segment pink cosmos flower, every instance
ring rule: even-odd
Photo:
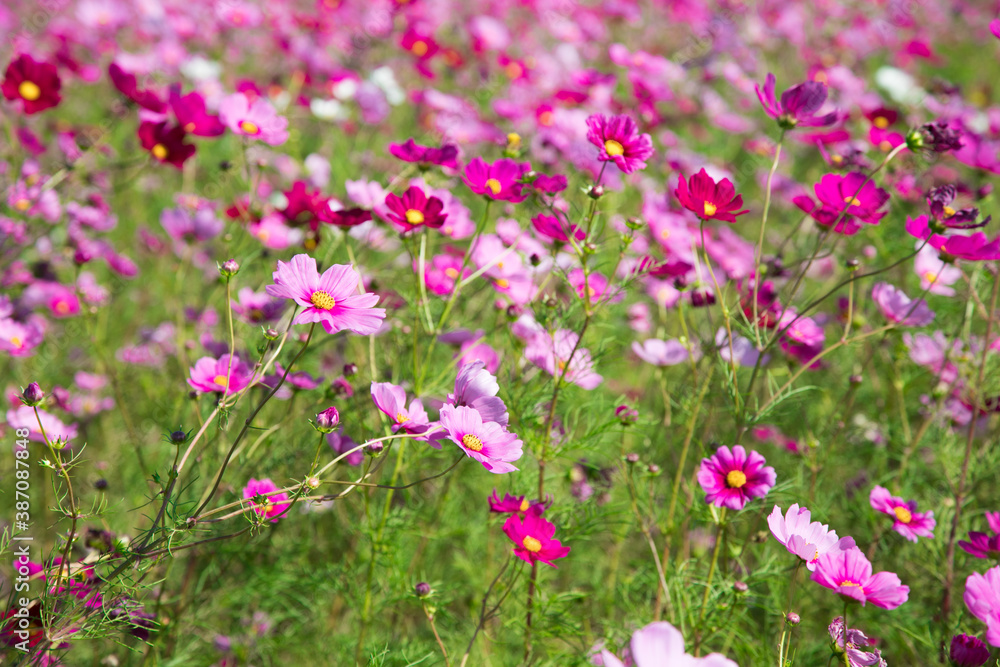
[[[632,350],[640,359],[657,366],[672,366],[687,362],[691,358],[697,360],[701,356],[696,347],[689,350],[679,341],[675,339],[664,340],[654,339],[648,339],[641,343],[633,341]]]
[[[871,642],[863,632],[854,628],[848,628],[846,634],[846,650],[850,667],[886,667],[887,664],[882,657],[879,649],[868,646]],[[837,616],[828,627],[828,631],[834,644],[842,650],[845,645],[844,617]],[[871,648],[871,651],[865,650]]]
[[[984,514],[987,520],[990,530],[995,534],[1000,534],[1000,512],[985,512]]]
[[[458,170],[457,158],[459,153],[456,144],[446,143],[439,148],[428,147],[416,144],[412,137],[403,144],[393,143],[389,145],[389,150],[392,155],[402,161],[427,165],[431,164]]]
[[[482,195],[492,200],[502,200],[517,203],[527,198],[527,193],[523,193],[523,187],[519,182],[523,175],[530,170],[530,164],[526,163],[519,164],[508,158],[498,160],[491,164],[487,164],[481,157],[476,157],[466,165],[463,181],[474,193]]]
[[[982,532],[970,531],[968,534],[968,541],[962,540],[958,540],[958,546],[974,557],[995,560],[1000,559],[1000,535],[991,535]]]
[[[808,569],[814,571],[818,560],[822,555],[833,552],[845,551],[856,546],[854,539],[850,537],[839,538],[836,532],[828,529],[827,525],[810,521],[811,515],[808,509],[800,508],[798,504],[793,504],[783,517],[780,507],[776,505],[768,518],[768,524],[773,535],[789,552],[798,556],[804,560]]]
[[[217,392],[227,395],[231,393],[238,393],[249,385],[252,375],[252,369],[236,357],[226,354],[218,359],[211,357],[201,357],[190,370],[189,385],[196,390],[206,393]]]
[[[26,405],[21,405],[6,412],[6,424],[12,429],[27,429],[29,433],[28,439],[37,442],[44,442],[45,440],[39,427],[39,419],[46,436],[52,444],[68,442],[77,436],[77,424],[65,424],[57,417],[38,407],[38,415],[36,419],[35,409]]]
[[[514,552],[517,557],[526,562],[532,564],[540,562],[556,567],[552,560],[566,557],[570,551],[570,547],[563,546],[559,540],[553,539],[556,526],[539,515],[529,512],[524,515],[523,521],[519,514],[513,514],[504,522],[503,531],[515,544]]]
[[[266,494],[278,491],[279,487],[269,478],[258,480],[251,478],[243,490],[243,500],[251,500],[251,505],[255,513],[263,519],[268,519],[273,523],[277,523],[279,519],[287,513],[291,506],[285,492],[264,496]],[[252,499],[263,496],[260,502],[256,502]]]
[[[523,444],[515,434],[509,433],[501,424],[494,422],[484,422],[479,412],[473,407],[444,405],[440,411],[439,422],[447,431],[447,435],[471,458],[481,463],[489,471],[495,473],[505,473],[517,470],[511,463],[521,458]]]
[[[179,125],[187,132],[195,136],[208,137],[214,137],[222,135],[225,131],[225,125],[221,122],[219,117],[208,113],[206,109],[205,100],[201,93],[194,91],[182,96],[180,84],[171,86],[169,93],[169,102]]]
[[[220,121],[236,134],[258,139],[270,145],[279,145],[287,141],[289,135],[287,131],[288,119],[278,115],[273,106],[265,99],[259,97],[252,102],[242,93],[234,93],[223,98],[219,106]]]
[[[350,452],[344,460],[348,465],[355,466],[359,465],[363,462],[365,455],[364,451],[359,449],[354,451],[358,444],[352,439],[344,433],[344,429],[342,426],[337,430],[325,435],[328,444],[333,450],[339,454],[343,454]]]
[[[594,366],[589,350],[578,346],[579,336],[571,330],[561,329],[551,334],[542,332],[530,338],[523,355],[532,363],[540,367],[554,377],[576,384],[584,389],[591,390],[601,384],[603,378],[593,370]]]
[[[973,261],[994,261],[1000,259],[1000,236],[990,240],[983,232],[976,232],[968,236],[955,234],[946,236],[935,232],[930,226],[927,215],[922,215],[915,219],[907,218],[905,228],[908,233],[919,239],[927,241],[928,245],[938,250],[943,254],[951,257]]]
[[[449,254],[432,256],[430,264],[425,264],[424,277],[427,288],[436,295],[448,295],[453,291],[461,271],[462,279],[466,278],[472,273],[467,269],[463,269],[463,255]]]
[[[505,494],[504,498],[501,500],[495,488],[493,493],[488,499],[491,513],[508,514],[516,514],[523,517],[527,513],[541,515],[546,510],[546,504],[542,501],[536,501],[532,503],[527,500],[527,496],[513,496],[509,494]]]
[[[987,570],[985,574],[973,573],[968,576],[964,595],[964,600],[969,610],[974,616],[987,625],[986,641],[993,646],[1000,646],[1000,565]]]
[[[231,305],[235,314],[245,321],[251,324],[260,324],[277,321],[288,303],[283,299],[272,297],[263,292],[254,292],[252,288],[246,287],[240,289],[235,300],[231,300]]]
[[[917,242],[919,250],[914,260],[914,270],[921,279],[920,288],[931,293],[946,296],[954,296],[955,290],[949,286],[959,281],[963,275],[961,269],[942,260],[937,252],[933,247]]]
[[[776,482],[776,474],[773,468],[765,465],[765,458],[752,449],[749,453],[740,445],[736,445],[731,449],[727,446],[721,446],[711,457],[703,459],[698,474],[698,482],[706,493],[706,502],[721,507],[727,507],[734,510],[741,510],[751,498],[764,497]]]
[[[586,121],[588,127],[587,140],[599,148],[598,159],[603,162],[611,161],[624,173],[629,174],[646,167],[646,160],[654,154],[650,134],[640,134],[634,120],[626,115],[607,116],[603,114],[596,114],[588,117]]]
[[[266,286],[266,293],[272,296],[291,299],[304,308],[296,317],[292,324],[320,322],[325,330],[332,334],[344,330],[360,335],[369,335],[379,330],[385,317],[385,308],[373,308],[380,298],[374,293],[357,294],[357,288],[362,279],[352,265],[332,265],[322,274],[318,273],[315,259],[305,254],[297,254],[288,264],[279,260],[273,276],[275,284]]]
[[[581,241],[586,238],[586,232],[575,225],[566,225],[560,221],[557,217],[543,214],[539,214],[530,220],[538,236],[547,241],[568,242],[569,238],[568,234],[572,234],[577,241]]]
[[[388,219],[404,232],[409,232],[419,227],[424,226],[437,229],[441,227],[447,218],[447,214],[442,214],[443,204],[441,200],[436,197],[428,197],[420,188],[412,186],[401,196],[391,193],[386,196],[385,203],[388,209]]]
[[[461,366],[456,378],[454,393],[448,395],[448,404],[455,406],[467,406],[479,412],[482,422],[495,422],[506,428],[508,426],[509,416],[505,405],[502,399],[498,397],[499,387],[497,380],[487,368],[484,361],[475,361]]]
[[[685,653],[683,636],[679,630],[667,622],[660,621],[649,624],[633,633],[630,644],[631,663],[636,667],[737,667],[736,663],[718,653],[712,653],[702,657],[694,657]],[[600,652],[604,667],[626,667],[627,664],[605,649]]]
[[[717,184],[707,173],[704,168],[692,176],[689,181],[680,175],[675,193],[681,204],[703,220],[719,220],[735,224],[737,216],[747,214],[750,210],[738,210],[743,204],[742,196],[736,194],[733,184],[726,177]]]
[[[793,203],[816,220],[821,226],[829,226],[838,221],[833,231],[847,235],[853,235],[862,228],[858,221],[873,225],[877,225],[887,212],[878,210],[889,200],[889,194],[877,186],[862,173],[852,172],[845,175],[835,174],[826,174],[814,186],[814,191],[819,201],[819,205],[811,198],[805,195],[794,197]]]
[[[609,280],[599,272],[591,272],[588,277],[582,269],[578,268],[571,271],[567,276],[568,280],[581,299],[587,294],[591,303],[596,304],[607,298],[608,303],[616,303],[624,300],[625,294],[623,289],[611,287]],[[608,297],[609,287],[612,293]]]
[[[878,306],[884,316],[891,321],[907,326],[925,326],[934,320],[935,314],[923,299],[913,301],[900,290],[886,282],[880,282],[875,284],[872,291],[872,299]]]
[[[875,486],[870,493],[870,504],[873,509],[893,517],[894,521],[893,529],[911,542],[916,542],[918,537],[924,537],[933,538],[933,530],[936,524],[932,511],[921,513],[916,512],[917,505],[916,501],[905,501],[901,498],[892,496],[886,488],[879,486]]]
[[[372,383],[371,388],[372,399],[376,406],[393,421],[392,431],[396,432],[401,429],[407,433],[416,434],[422,434],[429,430],[430,426],[429,418],[421,400],[415,397],[407,408],[405,391],[402,387],[388,383]]]
[[[775,96],[776,77],[770,72],[766,77],[763,90],[755,84],[756,93],[767,115],[778,121],[779,126],[785,129],[791,129],[795,127],[819,127],[831,125],[837,121],[838,117],[837,111],[820,116],[815,115],[827,100],[828,92],[826,84],[816,81],[809,81],[793,86],[782,93],[780,103]]]
[[[858,547],[846,551],[832,552],[821,556],[812,575],[812,580],[838,593],[846,599],[857,601],[863,606],[868,602],[885,609],[895,609],[908,599],[909,587],[901,584],[899,577],[894,573],[880,572],[873,575],[871,564]]]

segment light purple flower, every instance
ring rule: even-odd
[[[912,300],[900,290],[888,283],[882,282],[875,284],[872,291],[872,298],[879,307],[884,316],[891,321],[907,326],[925,326],[934,320],[935,314],[923,299]]]
[[[679,341],[675,339],[664,340],[654,339],[647,339],[641,343],[633,340],[632,349],[637,356],[648,363],[658,366],[672,366],[687,362],[689,359],[698,360],[702,355],[696,347],[689,350]]]
[[[684,640],[680,631],[669,623],[661,621],[649,624],[633,633],[630,644],[630,655],[635,667],[737,667],[736,663],[716,652],[703,657],[693,657],[685,652]],[[604,648],[600,654],[605,667],[625,667],[625,663]]]
[[[850,537],[839,538],[835,531],[829,530],[828,526],[817,522],[811,522],[811,515],[808,509],[800,508],[798,504],[793,504],[783,517],[780,507],[776,505],[768,518],[768,524],[773,535],[789,552],[798,556],[806,562],[806,567],[811,571],[815,570],[816,563],[821,556],[827,553],[846,550],[856,546],[854,539]]]
[[[287,141],[289,135],[287,129],[288,119],[278,115],[273,106],[264,98],[258,97],[251,103],[243,93],[235,93],[223,98],[219,106],[219,118],[232,131],[237,134],[260,140],[270,145],[279,145]]]

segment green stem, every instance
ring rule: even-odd
[[[763,209],[758,241],[755,251],[755,261],[754,266],[755,274],[753,294],[753,303],[754,329],[757,345],[761,345],[760,329],[758,324],[759,320],[758,303],[758,291],[761,280],[760,263],[763,251],[766,223],[770,205],[772,190],[772,180],[779,163],[785,130],[781,130],[775,151],[775,156],[766,181],[765,199]]]

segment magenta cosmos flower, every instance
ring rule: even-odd
[[[275,109],[266,99],[259,97],[252,102],[242,93],[235,93],[224,98],[219,105],[219,119],[234,133],[260,140],[270,145],[279,145],[287,141],[289,135],[287,131],[288,119],[278,115]]]
[[[982,667],[990,658],[990,651],[984,643],[976,637],[963,634],[953,635],[950,645],[949,660],[957,667]]]
[[[878,306],[884,316],[890,321],[907,326],[924,326],[931,323],[935,319],[935,314],[923,299],[913,300],[900,290],[888,283],[881,282],[874,285],[872,292],[872,299]]]
[[[578,346],[579,335],[570,330],[561,329],[551,333],[542,331],[531,337],[524,351],[524,355],[527,360],[543,369],[555,378],[576,384],[584,389],[591,390],[602,384],[603,377],[594,371],[594,363],[589,350]]]
[[[330,334],[345,330],[361,335],[373,334],[380,328],[385,315],[385,308],[373,308],[380,298],[374,293],[357,294],[357,289],[361,278],[351,265],[332,265],[322,274],[318,273],[315,259],[305,254],[300,254],[293,257],[289,264],[278,260],[277,269],[273,274],[274,285],[266,286],[266,293],[272,296],[291,299],[306,309],[296,316],[293,324],[320,322],[325,330]]]
[[[463,180],[474,193],[483,195],[492,200],[502,200],[517,203],[527,198],[520,181],[524,174],[530,171],[530,163],[519,164],[508,158],[498,160],[491,164],[487,164],[481,157],[476,157],[467,164]]]
[[[856,547],[855,540],[851,537],[839,538],[835,531],[829,530],[828,526],[818,522],[811,522],[811,515],[808,509],[800,508],[798,504],[793,504],[783,517],[780,507],[776,505],[768,519],[768,524],[773,535],[789,552],[802,558],[810,571],[814,571],[820,557],[828,553],[844,551]]]
[[[862,228],[858,221],[876,226],[886,213],[878,211],[889,199],[889,194],[877,186],[862,173],[852,172],[845,175],[835,174],[826,174],[814,186],[814,191],[819,201],[818,205],[810,196],[802,195],[793,198],[793,203],[816,220],[821,226],[829,226],[837,221],[834,231],[846,235],[853,235]]]
[[[726,178],[717,183],[708,175],[704,168],[686,180],[681,174],[675,193],[682,205],[703,220],[719,220],[731,223],[736,222],[736,217],[748,213],[750,210],[738,210],[743,204],[742,195],[736,195],[733,184]]]
[[[196,152],[196,147],[191,144],[184,143],[187,136],[183,128],[177,125],[169,126],[165,121],[157,123],[145,121],[140,124],[137,133],[142,147],[150,152],[153,157],[161,163],[170,164],[179,169],[183,168],[183,163]]]
[[[686,653],[683,636],[679,630],[667,622],[660,621],[652,623],[633,633],[630,643],[630,665],[637,667],[737,667],[736,663],[720,654],[714,653],[701,657],[694,657]],[[600,654],[605,667],[625,667],[625,663],[605,649]]]
[[[189,385],[196,390],[206,393],[218,392],[226,395],[240,392],[249,385],[252,375],[252,369],[237,358],[227,354],[217,359],[210,357],[201,357],[190,370]]]
[[[422,434],[429,430],[431,425],[426,411],[420,399],[414,398],[407,408],[405,391],[402,387],[389,383],[371,383],[371,395],[376,406],[393,421],[392,431],[396,432],[401,429],[409,434]]]
[[[993,646],[1000,646],[1000,565],[987,570],[985,574],[973,573],[968,576],[963,598],[970,612],[987,626],[986,641]]]
[[[932,511],[921,513],[916,512],[917,505],[916,501],[905,501],[901,498],[892,496],[886,488],[879,486],[875,486],[870,493],[870,503],[872,508],[894,518],[894,530],[911,542],[916,542],[918,537],[924,537],[933,538],[933,530],[936,524]]]
[[[634,120],[626,115],[607,116],[602,113],[589,116],[586,121],[588,127],[587,140],[599,148],[599,160],[605,162],[611,161],[624,173],[629,174],[646,167],[646,160],[654,153],[650,134],[640,134]]]
[[[848,599],[860,602],[863,607],[868,602],[885,609],[894,609],[908,600],[909,587],[901,584],[898,576],[894,573],[880,572],[873,575],[871,564],[858,547],[845,551],[828,553],[820,557],[811,578],[817,583],[834,591]]]
[[[251,478],[243,490],[243,499],[251,501],[251,505],[255,513],[263,519],[269,519],[272,523],[276,523],[280,517],[286,513],[290,507],[287,494],[283,492],[272,495],[265,495],[279,490],[278,486],[269,478],[258,480]],[[255,502],[253,498],[259,498],[259,502]]]
[[[402,196],[390,193],[386,196],[385,203],[388,209],[387,214],[388,218],[405,232],[411,231],[419,227],[424,226],[436,229],[442,227],[448,215],[442,213],[444,203],[436,197],[429,197],[418,187],[410,186]]]
[[[46,62],[35,61],[30,55],[21,54],[8,65],[3,83],[0,87],[5,98],[12,101],[20,100],[25,114],[30,115],[58,105],[61,100],[60,91],[61,83],[56,66]]]
[[[483,422],[479,412],[472,407],[443,405],[439,417],[440,423],[447,431],[447,435],[471,458],[481,463],[489,471],[495,473],[505,473],[517,470],[511,463],[522,457],[523,442],[496,422]]]
[[[791,129],[795,127],[818,127],[831,125],[837,121],[838,114],[833,112],[820,116],[815,115],[826,101],[828,96],[827,85],[818,81],[808,81],[794,86],[784,91],[779,101],[775,96],[776,77],[770,72],[766,78],[763,90],[755,84],[757,96],[768,115],[778,121],[779,126],[784,129]]]
[[[522,517],[527,513],[539,515],[543,514],[546,508],[546,504],[542,501],[536,501],[532,503],[527,500],[527,496],[513,496],[507,493],[501,500],[495,488],[493,493],[488,499],[491,513],[506,514],[517,514]]]
[[[458,169],[457,159],[458,155],[458,149],[456,145],[449,143],[445,143],[439,148],[429,147],[416,144],[412,137],[402,144],[393,143],[389,145],[389,150],[392,155],[402,161],[424,165],[432,164],[453,169]]]
[[[515,543],[514,554],[525,562],[533,564],[540,562],[556,567],[551,561],[557,559],[566,557],[570,551],[570,547],[563,546],[559,540],[553,539],[556,526],[537,514],[527,513],[523,519],[517,514],[511,515],[504,524],[503,531]]]
[[[727,507],[734,510],[741,510],[751,498],[765,496],[776,483],[776,473],[772,467],[765,467],[765,458],[755,451],[748,452],[740,444],[731,449],[727,446],[720,446],[715,454],[702,460],[698,475],[699,484],[706,493],[706,502],[714,504],[718,507]]]
[[[928,245],[938,250],[944,256],[972,261],[991,261],[1000,260],[1000,236],[991,240],[983,232],[976,232],[968,236],[962,235],[942,235],[933,231],[925,214],[915,219],[907,218],[905,228],[908,233],[917,238],[926,241]]]

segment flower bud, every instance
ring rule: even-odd
[[[745,582],[741,581],[736,581],[733,585],[734,592],[741,595],[747,593],[749,589],[749,587]]]
[[[335,430],[340,421],[338,409],[332,406],[316,414],[315,425],[316,430],[322,433],[329,433]]]
[[[318,488],[321,484],[321,480],[317,477],[313,476],[306,480],[306,484],[309,488],[314,489]]]
[[[983,642],[976,637],[960,634],[952,637],[950,648],[950,662],[956,667],[981,667],[990,659],[990,651]]]
[[[280,335],[278,331],[272,328],[268,328],[263,331],[263,335],[266,340],[272,341],[276,340]]]
[[[219,268],[220,274],[224,277],[228,278],[236,275],[240,269],[239,263],[234,259],[230,258],[221,264]]]
[[[351,377],[357,374],[359,369],[357,365],[353,363],[348,363],[344,365],[343,372],[344,377]]]
[[[417,597],[424,598],[430,595],[432,589],[430,585],[426,582],[420,582],[415,585],[414,591]]]
[[[625,458],[626,462],[630,464],[636,464],[639,460],[639,454],[632,452],[626,455]]]
[[[626,426],[633,424],[637,421],[639,414],[637,410],[625,404],[616,407],[615,414],[621,423],[621,424]]]
[[[793,612],[789,612],[786,616],[786,623],[791,626],[798,626],[801,622],[801,617],[797,613]]]
[[[366,454],[375,457],[379,456],[382,452],[384,448],[384,442],[374,442],[365,446],[364,450]]]
[[[847,269],[852,271],[857,270],[860,264],[859,260],[855,258],[851,258],[846,261],[845,265]]]
[[[595,185],[588,188],[587,195],[594,200],[598,200],[605,195],[605,190],[603,186],[599,185]]]
[[[661,468],[655,463],[651,463],[648,467],[648,471],[650,475],[655,476],[661,472]]]
[[[108,481],[104,478],[100,478],[94,482],[94,488],[98,490],[103,490],[107,489],[108,485]]]
[[[74,253],[73,260],[75,264],[80,265],[86,264],[92,260],[92,255],[82,249],[77,249]]]
[[[188,434],[182,430],[177,430],[169,433],[169,441],[171,444],[178,445],[184,444],[187,440]]]
[[[22,391],[22,400],[25,405],[34,407],[40,404],[45,395],[37,382],[32,382]]]

